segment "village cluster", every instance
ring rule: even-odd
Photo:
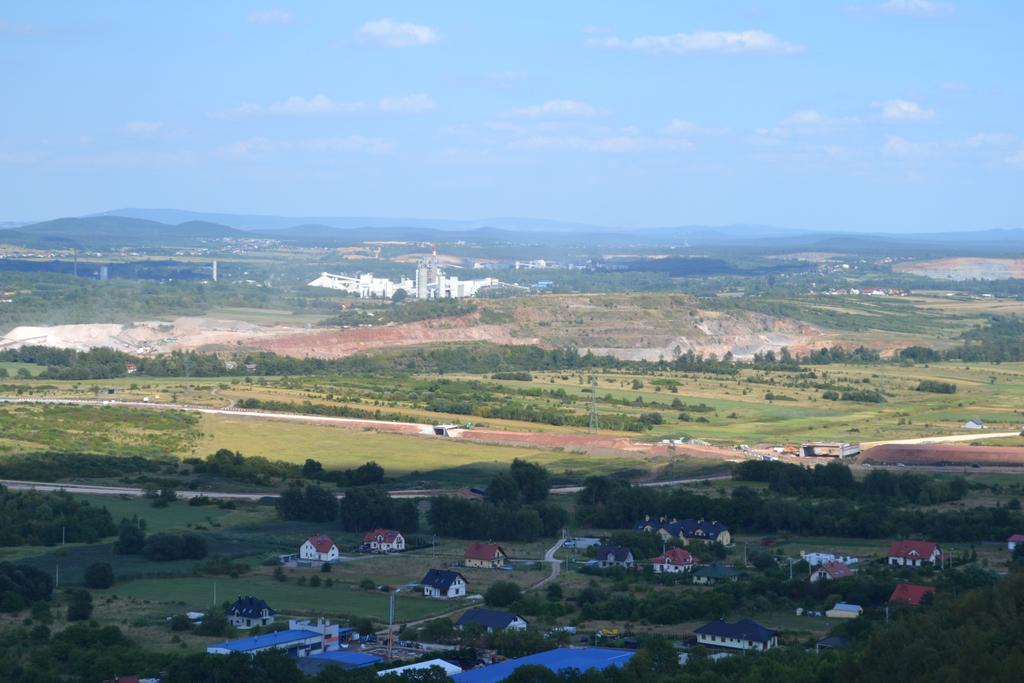
[[[505,660],[492,653],[483,654],[477,666],[465,670],[445,657],[455,646],[422,642],[400,642],[395,646],[395,623],[382,632],[369,634],[323,619],[288,619],[286,629],[277,623],[278,610],[259,596],[240,596],[224,611],[229,624],[242,631],[256,630],[257,634],[208,646],[207,653],[219,655],[234,653],[254,654],[273,649],[286,651],[306,674],[315,675],[328,666],[347,668],[377,667],[381,673],[440,667],[458,683],[499,680],[525,665],[542,665],[556,672],[566,668],[601,668],[624,665],[635,654],[630,647],[601,647],[592,640],[583,646],[563,647],[524,657]],[[646,516],[635,524],[632,530],[657,535],[667,547],[653,560],[639,560],[630,547],[605,543],[600,538],[579,536],[562,540],[562,547],[573,552],[583,551],[588,559],[576,564],[580,569],[640,571],[647,565],[654,574],[686,575],[694,585],[707,586],[743,580],[743,569],[714,561],[703,561],[696,553],[697,547],[733,546],[732,532],[722,523],[712,520]],[[420,591],[425,598],[457,601],[451,613],[459,615],[454,627],[461,631],[472,627],[484,633],[530,629],[529,621],[515,612],[477,606],[468,581],[459,568],[509,570],[514,561],[498,543],[473,542],[467,545],[461,561],[430,568],[418,583],[403,587]],[[780,633],[746,617],[733,622],[719,618],[694,629],[691,638],[680,645],[680,662],[685,662],[693,646],[704,646],[716,659],[740,652],[763,652],[780,646]],[[927,540],[893,540],[883,561],[892,568],[944,568],[948,559],[939,545]],[[801,550],[799,559],[809,567],[808,583],[837,582],[855,576],[863,558],[847,554]],[[349,561],[329,535],[319,534],[306,538],[295,553],[280,556],[281,563],[301,568]],[[377,528],[365,534],[358,552],[396,556],[407,551],[406,537],[398,530]],[[899,582],[886,603],[893,608],[920,607],[937,589],[932,585]],[[855,620],[865,612],[863,606],[839,600],[823,613],[796,609],[796,615]],[[850,642],[840,636],[829,636],[815,643],[818,650],[847,647]],[[1024,538],[1020,533],[1007,539],[1007,549],[1012,551]],[[554,629],[577,635],[576,627],[565,626]],[[189,613],[193,620],[202,620],[203,613]],[[420,660],[402,665],[402,659]],[[762,544],[770,545],[773,539],[762,539]]]

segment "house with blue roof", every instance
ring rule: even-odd
[[[506,630],[525,630],[529,623],[517,614],[505,611],[476,608],[469,610],[461,616],[456,625],[460,630],[468,626],[475,625],[482,627],[487,633]]]
[[[237,629],[246,629],[273,624],[276,612],[263,600],[254,596],[239,596],[235,602],[224,612],[229,623]]]
[[[731,532],[722,522],[691,518],[679,520],[662,516],[656,519],[646,514],[645,518],[634,525],[635,530],[650,533],[657,533],[664,541],[676,540],[682,542],[685,546],[691,540],[696,540],[719,543],[723,545],[731,545]]]
[[[622,667],[635,655],[634,651],[620,649],[593,647],[559,648],[466,671],[452,676],[455,683],[491,683],[502,680],[510,676],[523,665],[542,666],[557,674],[572,669],[587,671],[592,669],[603,670],[612,667]]]
[[[381,657],[362,652],[337,650],[339,651],[330,651],[298,658],[295,663],[303,673],[310,677],[319,675],[325,669],[335,667],[344,670],[360,669],[373,666],[384,661]]]
[[[214,644],[207,647],[207,654],[230,654],[234,652],[252,655],[269,650],[282,650],[292,656],[301,657],[323,653],[329,649],[337,649],[339,627],[322,618],[314,622],[307,620],[289,620],[289,629]]]
[[[699,644],[713,648],[724,648],[734,650],[746,650],[765,651],[778,646],[778,635],[776,631],[767,628],[749,619],[742,619],[734,623],[729,623],[720,619],[702,626],[695,630],[696,639]]]
[[[424,596],[430,598],[449,598],[464,597],[466,593],[467,583],[464,577],[458,572],[431,568],[422,580]]]

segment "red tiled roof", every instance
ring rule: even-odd
[[[401,535],[399,531],[395,530],[383,529],[379,529],[379,528],[367,533],[364,537],[364,542],[371,542],[376,540],[378,536],[383,537],[384,542],[392,543]]]
[[[478,543],[473,543],[469,545],[464,554],[464,559],[468,559],[488,561],[496,559],[499,555],[503,556],[506,555],[503,549],[498,544]]]
[[[322,535],[311,536],[306,540],[313,545],[318,553],[327,553],[336,545],[329,536],[320,534]]]
[[[683,566],[691,564],[698,563],[699,559],[687,551],[679,548],[671,548],[664,553],[653,560],[653,564],[669,564],[679,566]]]
[[[832,579],[846,578],[854,574],[853,570],[844,563],[836,561],[824,562],[816,571],[824,570]]]
[[[893,541],[889,548],[888,557],[898,557],[906,559],[917,559],[928,560],[937,548],[935,543],[927,541],[920,541],[905,540],[901,541]]]
[[[925,596],[935,592],[935,587],[913,584],[906,584],[902,583],[897,585],[889,599],[890,603],[898,602],[916,606],[921,605]]]
[[[1024,534],[1014,534],[1009,537],[1008,540],[1010,542],[1024,542]]]

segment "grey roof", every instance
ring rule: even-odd
[[[601,545],[596,550],[596,558],[601,561],[606,561],[610,554],[616,562],[625,562],[632,559],[630,549],[622,546],[606,545]]]
[[[268,615],[274,615],[275,613],[264,600],[251,596],[240,597],[227,609],[226,613],[230,616],[253,618],[259,618],[263,616],[263,610],[267,610]]]
[[[463,614],[457,623],[457,626],[464,626],[472,624],[476,624],[485,628],[498,629],[505,629],[514,621],[519,617],[515,613],[497,610],[481,609],[472,609]]]
[[[465,579],[460,573],[448,570],[435,569],[431,568],[422,580],[423,585],[431,587],[446,593],[457,578],[462,578],[465,583]]]
[[[664,518],[652,520],[642,520],[637,523],[634,528],[640,530],[650,526],[655,529],[663,529],[672,536],[679,537],[703,539],[703,538],[716,539],[723,532],[729,530],[722,522],[691,518],[675,521],[669,521]]]
[[[732,568],[727,566],[716,564],[710,564],[695,571],[693,576],[698,576],[706,578],[730,578],[738,576],[739,572]]]
[[[732,624],[720,619],[695,629],[695,633],[703,635],[712,635],[749,641],[765,643],[776,635],[776,631],[767,628],[749,619],[742,619]]]

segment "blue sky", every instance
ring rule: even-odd
[[[1020,78],[1024,2],[922,0],[597,2],[178,2],[3,3],[0,11],[0,220],[40,219],[131,206],[277,214],[443,217],[529,216],[620,226],[753,223],[806,228],[912,231],[1024,226],[1024,79]]]

